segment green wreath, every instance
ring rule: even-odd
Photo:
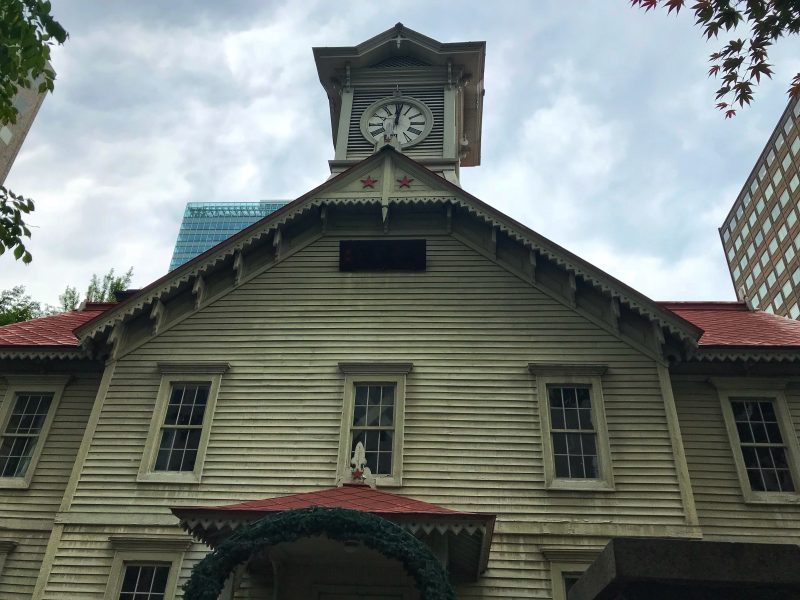
[[[446,572],[429,548],[421,541],[394,523],[372,514],[346,509],[313,507],[281,512],[274,516],[265,517],[238,531],[211,552],[193,568],[191,577],[183,586],[185,600],[217,600],[227,579],[234,569],[262,549],[284,542],[291,542],[301,538],[323,535],[338,541],[357,541],[389,558],[400,561],[406,571],[415,581],[421,600],[458,600],[448,580]]]

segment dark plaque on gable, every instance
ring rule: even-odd
[[[426,239],[382,240],[341,240],[339,251],[339,269],[343,272],[376,271],[426,271]]]

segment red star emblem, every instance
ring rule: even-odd
[[[373,179],[370,174],[366,179],[364,179],[360,180],[362,184],[362,188],[364,189],[369,187],[370,188],[374,189],[374,185],[379,181],[377,179]]]
[[[398,185],[399,183],[399,188],[410,188],[410,183],[414,181],[415,180],[407,177],[409,176],[405,175],[400,179],[397,179]]]

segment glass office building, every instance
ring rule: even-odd
[[[796,98],[790,101],[723,224],[719,230],[737,297],[741,301],[750,302],[754,308],[795,319],[800,318],[800,99]]]
[[[227,203],[191,202],[187,204],[175,246],[169,270],[173,270],[245,228],[286,205],[287,201],[271,201]]]

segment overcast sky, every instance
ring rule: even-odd
[[[726,122],[712,104],[717,82],[706,78],[708,54],[719,45],[702,41],[689,13],[677,17],[630,8],[628,0],[486,2],[329,2],[64,0],[54,2],[53,13],[71,34],[66,46],[53,51],[58,76],[54,95],[47,97],[7,181],[9,188],[35,198],[31,266],[0,256],[0,289],[23,283],[36,300],[53,304],[68,283],[84,290],[92,274],[134,267],[134,287],[142,287],[166,272],[185,205],[187,201],[248,201],[295,198],[325,180],[333,153],[326,97],[317,77],[310,47],[355,45],[399,22],[443,42],[486,40],[487,50],[481,166],[462,169],[462,187],[654,299],[734,299],[717,230],[785,106],[787,84],[800,67],[800,40],[782,40],[771,53],[776,78],[758,88],[755,104]]]

